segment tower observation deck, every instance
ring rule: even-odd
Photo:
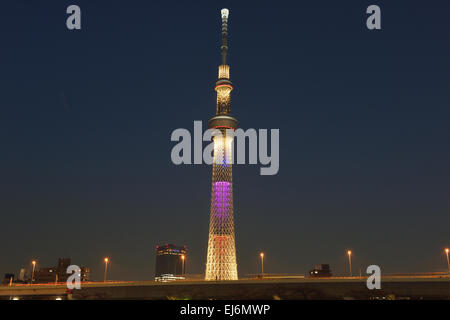
[[[222,63],[218,69],[218,79],[215,84],[215,91],[217,92],[216,115],[209,120],[209,128],[215,128],[221,131],[222,135],[213,137],[214,144],[213,159],[210,216],[209,237],[208,244],[205,280],[238,280],[236,257],[234,225],[233,192],[232,177],[232,147],[233,137],[227,136],[226,129],[236,130],[237,126],[237,120],[230,115],[231,111],[231,105],[230,94],[233,89],[233,85],[230,79],[230,68],[226,61],[228,49],[228,43],[227,39],[228,31],[228,23],[229,9],[221,9],[222,27],[222,41],[221,45]]]

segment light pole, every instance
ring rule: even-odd
[[[107,274],[107,270],[108,266],[109,258],[105,257],[107,258],[104,258],[105,265],[104,278],[104,282],[106,282]]]
[[[352,269],[351,258],[352,252],[353,251],[349,250],[347,252],[349,263],[349,271],[351,277],[352,275]]]
[[[264,270],[264,253],[262,252],[260,253],[261,261],[261,278],[263,278]]]
[[[185,255],[181,255],[182,263],[182,277],[184,274],[184,269],[185,259]]]
[[[448,269],[449,274],[450,272],[450,267],[449,252],[449,248],[446,248],[445,250],[447,261]]]
[[[36,263],[37,263],[34,259],[32,262],[32,267],[33,265],[32,270],[31,284],[32,283],[34,282],[34,278]]]

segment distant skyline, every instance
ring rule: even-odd
[[[354,274],[372,264],[380,265],[382,273],[447,271],[444,248],[450,246],[450,107],[450,2],[439,0],[429,3],[418,0],[338,2],[329,0],[311,1],[197,1],[193,2],[133,1],[59,1],[55,3],[8,0],[3,2],[0,35],[2,41],[0,115],[0,182],[1,242],[0,273],[17,273],[37,258],[40,266],[52,266],[59,257],[70,257],[73,263],[91,268],[91,279],[102,280],[105,257],[110,257],[107,279],[128,280],[153,279],[156,245],[167,243],[188,246],[186,265],[186,273],[204,273],[206,260],[212,168],[206,165],[174,166],[170,159],[170,133],[177,128],[192,128],[194,119],[205,122],[215,114],[215,93],[213,88],[220,62],[220,8],[230,8],[229,64],[236,89],[231,93],[232,112],[239,120],[239,128],[280,128],[280,170],[276,176],[260,176],[260,165],[236,165],[233,169],[237,262],[239,276],[260,272],[259,252],[264,251],[264,270],[268,273],[306,273],[316,264],[329,263],[333,273],[347,273],[347,250],[351,249]],[[82,30],[69,32],[65,25],[66,9],[69,4],[78,4],[82,11]],[[366,30],[366,7],[378,3],[382,12],[382,30]]]

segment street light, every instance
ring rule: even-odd
[[[181,255],[182,263],[182,275],[184,275],[184,269],[185,259],[185,255]]]
[[[348,250],[347,253],[349,261],[349,271],[351,277],[352,275],[352,268],[351,259],[352,251],[350,250]]]
[[[31,284],[32,283],[34,282],[34,278],[36,263],[37,263],[34,259],[32,262],[32,267],[33,265],[32,270]]]
[[[262,252],[260,253],[261,261],[261,278],[263,277],[264,271],[264,253]]]
[[[448,269],[449,274],[450,272],[450,268],[449,253],[449,248],[446,248],[445,250],[447,261]]]
[[[107,274],[107,270],[109,259],[110,258],[105,257],[104,259],[105,265],[104,280],[104,282],[106,282]]]

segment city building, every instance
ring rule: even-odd
[[[222,136],[213,137],[214,144],[212,172],[212,179],[209,236],[208,243],[205,280],[238,280],[235,242],[232,176],[232,149],[233,137],[226,136],[226,129],[236,130],[237,126],[237,120],[231,116],[231,107],[230,94],[233,89],[233,85],[230,79],[230,68],[226,61],[228,46],[227,38],[228,28],[228,19],[229,13],[228,9],[221,9],[222,27],[222,42],[221,46],[222,62],[218,69],[218,79],[215,84],[215,91],[217,92],[216,115],[209,120],[209,128],[221,130]]]
[[[331,277],[332,275],[329,264],[319,264],[321,265],[316,265],[312,271],[311,269],[309,273],[311,277]]]
[[[186,246],[177,246],[173,244],[167,244],[160,246],[156,246],[156,255],[155,278],[156,281],[167,281],[180,280],[185,279],[185,261],[187,257],[187,250]]]
[[[42,267],[38,269],[35,275],[35,279],[34,283],[42,283],[61,282],[65,282],[71,274],[67,274],[67,269],[71,264],[71,258],[59,258],[56,266],[52,267]],[[81,271],[81,281],[89,281],[90,269],[85,267],[80,267]]]

